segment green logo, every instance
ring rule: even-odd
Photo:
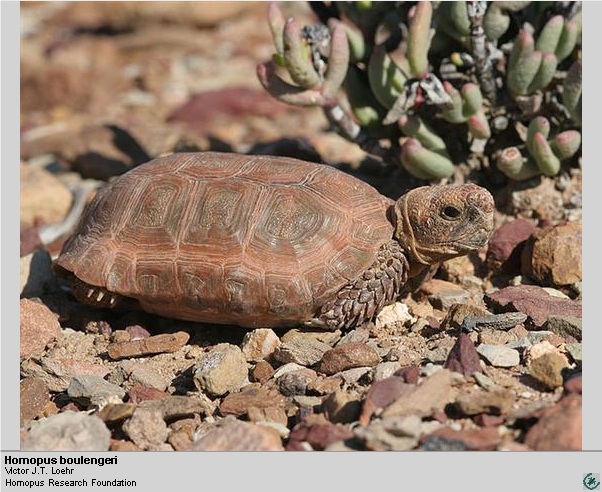
[[[596,490],[600,488],[601,483],[599,479],[600,479],[600,474],[595,474],[589,473],[585,475],[582,482],[585,490]]]

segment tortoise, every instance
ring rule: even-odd
[[[100,307],[114,307],[125,298],[134,298],[142,310],[169,318],[248,327],[289,327],[304,324],[330,330],[347,329],[372,319],[385,306],[394,302],[430,265],[483,248],[492,234],[494,202],[488,190],[473,184],[424,186],[411,190],[393,202],[367,183],[330,166],[291,158],[211,152],[162,155],[123,174],[99,191],[84,213],[73,235],[68,239],[54,265],[56,272],[70,280],[75,298]]]

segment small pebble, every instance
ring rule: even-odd
[[[517,350],[503,346],[481,344],[476,349],[479,354],[490,364],[495,367],[512,367],[518,365],[520,362],[520,355]]]
[[[84,412],[76,412],[66,411],[41,420],[28,432],[21,446],[21,451],[108,451],[111,433],[102,420],[96,416],[90,415]]]
[[[230,392],[236,391],[242,387],[247,379],[248,371],[246,359],[240,348],[237,346],[224,343],[213,346],[195,365],[193,379],[196,386],[200,391],[205,391],[211,395],[220,396]]]

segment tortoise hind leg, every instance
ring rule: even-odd
[[[383,307],[394,302],[399,296],[407,280],[409,268],[408,261],[404,252],[398,242],[392,240],[381,247],[373,264],[355,279],[341,289],[336,295],[334,299],[328,302],[319,309],[315,317],[305,324],[329,330],[346,329],[372,319],[375,314]]]

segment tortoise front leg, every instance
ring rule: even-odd
[[[372,319],[375,314],[385,306],[392,303],[398,298],[407,279],[409,268],[407,257],[398,242],[392,240],[381,247],[373,264],[355,279],[338,291],[334,299],[323,305],[317,312],[315,317],[305,324],[329,330],[347,329]]]

